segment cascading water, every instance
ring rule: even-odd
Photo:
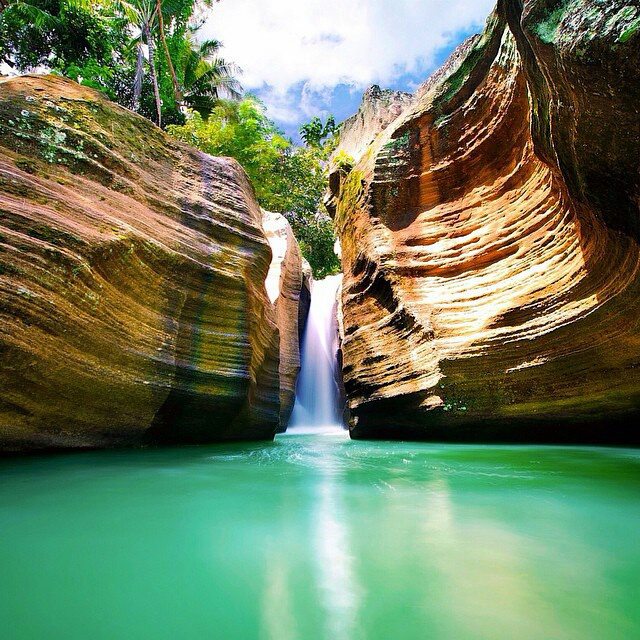
[[[340,394],[336,378],[337,371],[338,333],[336,308],[337,304],[337,294],[342,279],[342,275],[335,275],[313,283],[309,314],[301,348],[301,369],[297,384],[294,408],[287,432],[299,432],[307,431],[312,432],[343,429],[340,407]]]

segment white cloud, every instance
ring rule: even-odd
[[[345,83],[360,91],[373,82],[391,86],[398,76],[433,67],[435,52],[451,43],[457,33],[481,26],[496,0],[222,0],[213,9],[199,37],[216,37],[224,43],[224,56],[244,69],[241,81],[246,89],[260,90],[273,118],[292,122],[315,112],[329,100],[333,87]]]

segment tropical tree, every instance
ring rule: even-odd
[[[124,45],[125,37],[121,23],[108,14],[105,2],[89,2],[85,0],[38,0],[5,2],[5,6],[0,13],[0,60],[20,71],[30,70],[42,66],[63,73],[68,65],[82,66],[91,62],[94,67],[113,65],[118,58],[116,51]]]
[[[183,95],[184,104],[196,111],[206,118],[222,99],[240,100],[242,89],[235,76],[240,71],[236,66],[218,55],[222,43],[216,40],[206,40],[199,44],[189,40],[189,48],[183,59],[182,73],[184,90]]]
[[[164,9],[162,0],[156,0],[156,14],[158,18],[158,32],[163,48],[165,56],[174,89],[174,96],[177,103],[181,103],[182,94],[169,49],[165,32],[164,15]]]
[[[256,98],[249,97],[239,102],[223,100],[217,102],[208,117],[203,118],[199,112],[192,112],[184,125],[167,127],[172,135],[210,154],[234,157],[242,164],[250,178],[261,206],[268,210],[280,212],[288,219],[315,276],[319,278],[339,271],[340,264],[333,250],[335,239],[334,225],[321,204],[328,180],[326,161],[331,150],[331,142],[320,146],[296,147],[283,135],[266,115],[263,105]]]
[[[26,2],[18,0],[0,0],[0,13],[8,9],[17,16],[22,17],[25,21],[29,21],[36,27],[40,29],[55,24],[56,20],[55,16],[48,11],[37,5],[31,2]]]
[[[308,123],[302,125],[299,130],[301,137],[307,146],[314,147],[321,147],[326,139],[335,134],[337,128],[334,117],[330,115],[324,124],[319,117],[315,117]]]
[[[187,22],[192,19],[195,11],[206,7],[210,7],[220,0],[156,0],[156,8],[158,19],[158,36],[162,46],[166,63],[171,79],[175,101],[178,105],[182,104],[183,90],[175,66],[167,38],[166,23],[178,38],[187,36]],[[191,31],[197,30],[198,26],[191,27]]]
[[[155,40],[153,36],[158,24],[158,2],[154,0],[116,0],[115,4],[122,11],[129,21],[133,25],[140,31],[133,41],[136,52],[136,66],[133,84],[133,93],[134,109],[139,108],[144,76],[145,58],[143,45],[147,45],[148,64],[155,100],[158,126],[162,126],[162,102],[160,94],[155,54]]]
[[[218,0],[0,0],[0,60],[20,71],[46,68],[104,92],[112,99],[160,123],[184,123],[183,106],[189,106],[207,116],[220,98],[239,99],[241,88],[234,76],[239,70],[220,56],[220,42],[214,41],[196,43],[194,35],[201,23],[195,16]]]

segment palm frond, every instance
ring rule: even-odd
[[[36,29],[41,30],[54,27],[59,23],[59,19],[48,12],[41,9],[27,2],[17,1],[12,3],[5,9],[5,13],[11,12],[26,22],[32,24]]]
[[[207,58],[214,55],[218,53],[222,46],[221,42],[215,39],[208,39],[200,42],[197,50],[199,55],[204,58]]]

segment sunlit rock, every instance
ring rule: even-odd
[[[270,300],[275,306],[280,338],[280,361],[279,365],[280,383],[280,432],[285,430],[293,408],[297,378],[300,370],[300,346],[302,330],[300,324],[304,324],[310,300],[309,287],[309,274],[305,275],[305,267],[300,249],[290,226],[282,214],[263,211],[263,226],[273,254],[271,265],[267,276],[266,287]]]
[[[341,241],[344,276],[342,311],[344,374],[353,437],[403,437],[488,440],[638,441],[638,430],[630,426],[640,407],[640,350],[638,213],[640,168],[640,55],[639,10],[623,2],[522,2],[501,0],[482,34],[467,40],[416,94],[416,100],[334,179],[335,217]]]
[[[264,286],[272,255],[262,228],[262,214],[244,172],[235,161],[210,157],[171,139],[146,120],[69,81],[50,76],[0,79],[0,449],[9,450],[54,447],[90,447],[162,441],[193,442],[274,437],[280,419],[279,338],[275,313]]]

